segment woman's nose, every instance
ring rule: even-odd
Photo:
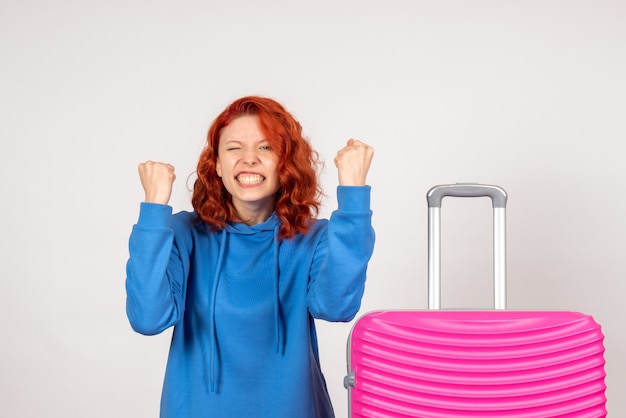
[[[255,149],[247,149],[244,154],[243,158],[243,162],[247,164],[253,165],[259,162],[258,155]]]

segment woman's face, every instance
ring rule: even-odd
[[[269,217],[273,211],[275,202],[275,195],[280,186],[277,173],[278,158],[274,152],[270,149],[269,144],[261,130],[258,117],[254,115],[243,115],[235,119],[222,129],[219,139],[218,154],[216,165],[217,174],[221,178],[226,189],[232,196],[232,202],[241,220],[255,219],[259,222],[263,221]],[[259,216],[264,219],[258,220]]]

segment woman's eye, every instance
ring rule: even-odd
[[[260,147],[260,149],[265,150],[269,150],[271,149],[269,145],[264,145]]]

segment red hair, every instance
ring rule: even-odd
[[[227,222],[237,220],[231,196],[224,186],[221,178],[217,176],[216,167],[219,141],[222,129],[238,117],[245,115],[254,115],[258,117],[261,129],[273,151],[277,155],[279,162],[277,167],[280,186],[275,198],[275,212],[282,223],[279,232],[280,238],[290,238],[299,233],[309,232],[312,217],[317,216],[320,206],[321,189],[317,181],[318,154],[303,136],[301,124],[277,102],[269,98],[249,96],[238,99],[228,106],[213,122],[208,131],[206,148],[201,153],[197,168],[197,174],[192,197],[192,204],[200,219],[209,225],[212,230],[221,230],[226,226]]]

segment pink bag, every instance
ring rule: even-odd
[[[507,195],[504,190],[496,186],[469,184],[435,186],[428,192],[429,220],[429,311],[379,311],[366,314],[355,323],[350,336],[348,348],[348,373],[344,383],[349,392],[350,416],[378,418],[423,417],[433,418],[476,417],[487,418],[606,417],[606,408],[603,333],[592,317],[581,313],[564,311],[506,311],[505,211]],[[492,199],[494,211],[494,310],[440,310],[440,216],[441,202],[444,196],[471,197],[488,196]]]

